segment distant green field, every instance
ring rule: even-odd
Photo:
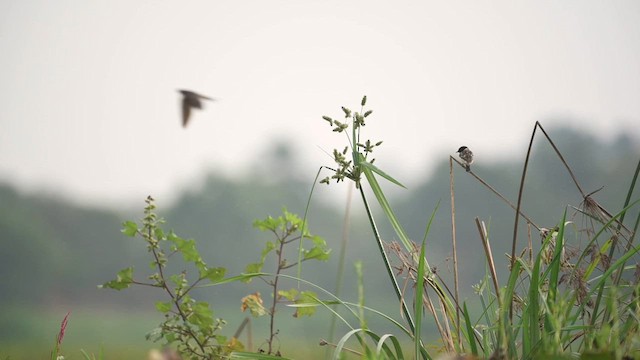
[[[86,309],[72,312],[63,343],[63,352],[67,359],[81,359],[80,349],[97,354],[102,346],[108,358],[127,359],[145,359],[144,355],[153,344],[145,340],[145,335],[158,321],[155,313],[106,311]],[[52,347],[65,311],[35,311],[16,308],[0,313],[0,359],[43,359],[47,358]]]
[[[159,345],[145,339],[145,335],[159,323],[161,317],[155,312],[103,310],[105,309],[88,309],[74,310],[70,316],[62,348],[65,358],[69,360],[83,360],[80,350],[83,349],[89,353],[98,353],[103,347],[106,359],[137,360],[145,359],[148,350]],[[37,310],[22,308],[14,308],[0,313],[0,360],[22,360],[47,359],[54,343],[61,321],[67,310]],[[326,338],[328,330],[328,319],[322,314],[303,319],[295,319],[283,309],[278,328],[281,329],[280,346],[283,354],[293,359],[325,359],[325,348],[318,345],[320,338]],[[253,349],[259,348],[267,333],[268,319],[253,319]],[[226,319],[230,322],[223,334],[232,334],[243,316],[238,307],[230,307],[226,312],[237,317]],[[247,336],[244,332],[240,340],[247,344]],[[336,333],[340,336],[345,333],[343,329]],[[219,309],[218,314],[225,313]]]

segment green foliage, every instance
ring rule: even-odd
[[[182,238],[172,231],[165,233],[161,226],[164,221],[156,215],[154,200],[148,196],[141,226],[131,221],[126,221],[123,225],[123,233],[131,237],[138,237],[144,240],[151,259],[151,268],[155,271],[147,277],[148,281],[135,280],[132,266],[119,271],[115,279],[105,283],[100,287],[121,290],[134,285],[154,287],[163,290],[167,297],[167,301],[155,302],[155,308],[166,318],[157,328],[147,335],[147,339],[158,341],[163,340],[167,345],[175,344],[179,352],[193,359],[216,359],[228,354],[231,350],[243,348],[241,343],[228,341],[220,332],[226,321],[214,317],[214,313],[207,302],[195,300],[190,294],[193,289],[203,281],[215,284],[223,280],[226,270],[221,267],[209,267],[197,250],[195,240]],[[180,253],[184,262],[193,266],[197,271],[197,277],[191,282],[186,271],[171,274],[167,272],[170,255]]]
[[[182,238],[172,231],[164,232],[162,219],[156,217],[153,199],[148,198],[142,222],[125,221],[121,232],[126,236],[143,240],[147,246],[152,272],[147,275],[132,266],[125,267],[100,287],[121,290],[134,286],[149,286],[163,291],[167,298],[155,303],[155,308],[165,319],[148,338],[175,345],[187,358],[280,358],[273,342],[278,332],[274,325],[277,305],[282,304],[295,309],[294,317],[303,318],[323,309],[333,311],[329,305],[341,304],[357,319],[359,327],[354,329],[342,314],[334,312],[349,328],[347,334],[335,344],[334,358],[341,358],[347,350],[363,358],[405,358],[399,339],[392,334],[377,335],[365,320],[365,311],[383,316],[413,341],[416,357],[431,358],[422,342],[420,328],[427,325],[423,315],[430,313],[440,334],[443,351],[473,354],[480,357],[542,359],[616,359],[636,357],[640,346],[640,309],[637,265],[630,265],[637,257],[638,248],[632,244],[639,224],[622,226],[624,217],[638,202],[631,202],[637,171],[622,211],[612,216],[605,211],[590,213],[580,210],[588,220],[598,224],[599,229],[578,226],[565,213],[556,230],[542,236],[542,241],[527,249],[532,257],[516,256],[512,267],[504,272],[507,282],[499,286],[497,276],[495,291],[489,289],[489,272],[478,286],[479,306],[460,301],[429,264],[430,248],[415,245],[405,230],[377,180],[378,176],[404,188],[401,183],[375,165],[372,154],[383,141],[360,140],[360,133],[373,111],[364,109],[368,99],[364,96],[360,103],[363,108],[356,112],[342,106],[345,121],[323,116],[335,133],[344,133],[349,143],[342,151],[334,149],[333,156],[336,166],[331,177],[324,178],[321,182],[352,180],[360,190],[373,234],[405,315],[406,327],[388,315],[365,306],[362,266],[358,267],[358,303],[353,304],[334,297],[327,301],[319,299],[318,292],[332,296],[329,292],[305,280],[286,275],[285,271],[308,260],[328,261],[330,253],[323,238],[309,233],[304,220],[286,210],[276,218],[268,217],[253,224],[256,229],[272,234],[273,238],[264,242],[258,261],[245,266],[245,274],[225,278],[227,268],[209,266],[201,256],[194,240]],[[272,287],[271,306],[265,307],[258,291],[246,296],[241,303],[256,317],[270,315],[270,335],[265,352],[261,354],[240,352],[242,344],[221,334],[225,321],[216,317],[209,303],[193,298],[192,290],[206,286],[218,286],[236,281],[248,282],[258,276]],[[392,273],[385,246],[393,248],[396,244],[384,245],[362,187],[370,187],[402,246],[394,250],[402,262]],[[47,240],[54,227],[39,229],[27,223],[14,223],[6,216],[0,219],[0,226],[9,237],[28,234]],[[565,252],[572,242],[570,223],[575,234],[586,233],[577,261]],[[298,280],[298,287],[283,289],[282,279]],[[58,247],[39,242],[40,252],[59,251]],[[355,339],[363,351],[347,349],[349,339]],[[401,274],[407,277],[404,289],[400,292],[396,279]],[[173,271],[180,260],[190,271]],[[102,352],[97,357],[81,351],[85,359],[105,358]],[[59,358],[60,336],[51,358]],[[416,285],[413,297],[405,295],[412,283]],[[300,289],[300,283],[313,287],[319,292]],[[413,299],[413,311],[407,311],[406,300]],[[273,264],[274,270],[269,274],[262,270]],[[201,216],[212,217],[210,213],[197,209]],[[593,153],[581,154],[590,161]],[[246,249],[234,249],[237,253],[246,254]],[[244,184],[246,190],[252,191],[252,184]],[[492,235],[501,243],[504,237]],[[554,189],[544,189],[555,196]],[[267,191],[253,187],[254,192]],[[78,259],[92,259],[88,255]],[[22,241],[12,241],[24,246]]]
[[[400,186],[397,181],[371,164],[367,158],[375,146],[368,140],[362,143],[359,138],[365,117],[342,106],[345,116],[351,123],[343,123],[323,115],[336,132],[345,134],[350,144],[341,151],[333,150],[334,161],[338,166],[331,177],[324,178],[321,182],[352,180],[360,190],[367,214],[390,279],[394,285],[406,319],[413,333],[416,355],[431,358],[419,341],[423,309],[429,309],[437,325],[445,351],[462,353],[469,350],[472,354],[495,358],[560,358],[569,354],[583,353],[582,358],[618,358],[635,356],[640,337],[638,310],[640,303],[636,285],[632,282],[619,286],[624,266],[640,249],[631,245],[640,221],[639,214],[633,230],[624,227],[620,220],[631,207],[640,201],[630,202],[640,166],[639,162],[623,210],[613,217],[600,205],[582,191],[574,175],[555,145],[551,143],[584,199],[585,215],[601,224],[600,231],[587,229],[586,233],[591,235],[577,262],[572,264],[565,253],[566,243],[566,213],[555,232],[540,228],[544,240],[534,262],[512,255],[507,284],[499,286],[487,231],[476,218],[485,246],[488,265],[492,271],[495,292],[485,298],[488,274],[478,288],[483,311],[474,319],[465,302],[461,305],[457,296],[457,282],[455,296],[442,284],[434,270],[429,267],[425,257],[424,241],[419,255],[400,223],[376,180],[374,173]],[[416,325],[413,324],[396,281],[361,184],[363,173],[384,212],[405,248],[393,247],[403,263],[400,273],[407,271],[407,277],[417,284],[414,301]],[[348,332],[336,346],[335,359],[351,335],[369,331],[363,327]],[[436,301],[423,297],[423,284],[427,284],[436,294]],[[610,237],[597,247],[597,238],[608,231]],[[371,358],[369,349],[358,336],[358,341],[365,349],[364,357]],[[627,241],[626,248],[613,249],[622,238]],[[451,167],[451,198],[453,203],[453,171]],[[606,299],[604,311],[599,309],[600,299]],[[386,354],[390,358],[400,358],[403,354]],[[344,131],[352,124],[351,137]],[[523,253],[534,254],[530,245]],[[347,153],[351,146],[351,159],[347,160]],[[591,262],[582,261],[590,255]],[[456,218],[452,207],[452,222]],[[455,252],[455,226],[453,243]],[[360,104],[366,104],[366,96]],[[637,284],[638,272],[634,275]]]
[[[179,352],[192,359],[217,359],[229,356],[233,358],[241,358],[243,353],[233,352],[244,348],[243,344],[234,338],[229,339],[219,333],[227,322],[214,317],[214,313],[207,302],[195,300],[190,294],[193,289],[204,286],[225,284],[234,281],[250,282],[254,276],[267,277],[261,271],[269,254],[275,251],[277,257],[275,277],[267,282],[273,287],[273,302],[270,310],[264,309],[260,293],[255,293],[242,298],[242,310],[249,309],[253,316],[271,315],[271,332],[266,355],[275,353],[272,343],[277,333],[274,329],[276,303],[286,301],[294,305],[308,303],[317,299],[316,292],[293,289],[288,291],[278,290],[278,280],[283,270],[296,266],[297,262],[288,263],[284,256],[285,245],[299,242],[304,239],[309,248],[301,248],[301,262],[312,260],[326,261],[329,257],[330,251],[326,246],[324,239],[309,232],[304,222],[298,216],[283,209],[283,214],[277,218],[269,217],[254,222],[254,227],[264,232],[269,232],[275,235],[276,241],[266,241],[258,262],[247,265],[247,274],[225,278],[226,269],[222,267],[210,267],[201,256],[193,239],[184,239],[172,231],[166,232],[160,227],[164,222],[155,212],[154,200],[148,196],[141,225],[131,221],[124,222],[122,231],[126,236],[143,238],[152,259],[150,266],[154,272],[146,277],[150,282],[135,280],[133,267],[128,267],[118,272],[116,279],[107,282],[99,287],[121,290],[133,285],[148,286],[162,289],[167,296],[167,301],[159,301],[155,303],[156,310],[166,318],[157,328],[147,335],[147,339],[158,341],[162,340],[166,345],[175,345]],[[198,271],[196,279],[191,279],[186,271],[169,273],[167,269],[171,255],[181,253],[184,264],[189,264]],[[294,317],[310,316],[316,311],[315,307],[296,307]]]
[[[275,252],[276,260],[276,268],[272,279],[264,279],[272,288],[272,302],[269,311],[263,311],[261,307],[262,302],[259,293],[246,296],[243,300],[243,309],[250,309],[253,316],[270,315],[270,335],[267,341],[266,355],[275,354],[274,341],[278,331],[274,326],[277,303],[285,302],[291,304],[307,304],[313,302],[317,299],[316,293],[309,291],[301,291],[297,289],[283,290],[279,289],[280,279],[284,270],[299,266],[303,262],[310,260],[327,261],[331,251],[327,248],[325,240],[318,236],[310,233],[307,228],[306,223],[295,214],[283,209],[281,215],[275,218],[270,216],[264,219],[255,221],[253,226],[263,232],[268,232],[273,234],[275,241],[265,241],[265,246],[262,251],[259,262],[249,264],[246,268],[247,273],[258,273],[262,271],[265,261],[270,253]],[[298,248],[300,255],[297,260],[290,262],[285,256],[287,245],[299,244]],[[294,317],[312,316],[316,311],[315,307],[307,306],[295,307]],[[245,282],[250,282],[252,278],[246,278]],[[304,248],[305,242],[311,247]]]
[[[121,290],[129,287],[133,282],[133,267],[127,267],[127,268],[120,270],[117,274],[115,279],[107,282],[98,287],[105,288],[109,288],[117,290]]]

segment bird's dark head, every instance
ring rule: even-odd
[[[469,147],[465,146],[461,146],[457,151],[457,153],[459,153],[467,149]]]
[[[183,95],[185,95],[185,96],[190,93],[191,93],[190,91],[181,89],[177,89],[177,91]]]

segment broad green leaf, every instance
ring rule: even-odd
[[[182,253],[184,261],[191,262],[198,262],[202,261],[202,260],[195,246],[195,240],[189,239],[190,240],[185,240],[176,244],[178,250]]]
[[[170,311],[172,307],[172,303],[170,302],[163,302],[159,301],[155,303],[155,306],[158,311],[162,313],[166,313]]]
[[[330,250],[328,251],[322,248],[318,247],[315,247],[310,250],[304,253],[304,260],[314,259],[317,260],[322,261],[326,261],[330,258],[329,253],[330,255]]]
[[[322,237],[315,235],[311,236],[307,236],[306,239],[311,240],[315,245],[319,246],[326,247],[326,242]]]
[[[160,240],[164,239],[164,232],[161,228],[157,227],[156,227],[154,231],[156,239]]]
[[[289,290],[280,290],[278,291],[278,295],[285,298],[290,301],[294,301],[298,295],[299,293],[297,289],[293,288]]]
[[[261,255],[261,260],[263,263],[265,259],[269,252],[271,252],[276,247],[274,242],[268,241],[265,244],[265,248],[262,250]]]
[[[308,291],[301,291],[299,298],[294,303],[303,303],[316,302],[317,296],[316,292]],[[299,307],[294,314],[294,317],[299,318],[303,316],[310,316],[316,313],[316,307]]]
[[[216,268],[206,269],[206,272],[200,276],[205,277],[210,281],[210,282],[215,283],[223,279],[225,274],[226,274],[226,268],[220,267]]]
[[[131,221],[127,221],[123,223],[123,228],[121,232],[130,237],[134,237],[138,231],[138,227],[136,223]]]
[[[269,215],[266,219],[262,220],[258,220],[254,221],[253,226],[257,228],[262,231],[274,231],[278,229],[282,222],[282,219],[277,219],[270,216]]]
[[[98,287],[105,288],[109,288],[117,290],[121,290],[129,287],[133,281],[133,267],[129,267],[124,269],[123,269],[117,273],[116,279],[103,284]]]
[[[206,302],[196,302],[192,309],[193,313],[188,317],[188,321],[193,324],[201,328],[205,328],[213,325],[213,311],[209,308],[209,304]]]

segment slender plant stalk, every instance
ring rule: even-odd
[[[515,263],[516,257],[515,258],[517,239],[517,235],[519,219],[520,212],[525,179],[528,167],[533,141],[535,137],[536,130],[540,122],[536,121],[531,137],[528,147],[522,174],[518,193],[518,197],[515,215],[511,254],[510,267],[513,271]],[[511,321],[513,314],[513,302],[510,302],[509,311],[509,316]]]
[[[640,173],[640,160],[639,160],[635,170],[633,178],[627,194],[623,207],[626,208],[630,202],[638,177]],[[614,283],[616,286],[619,284],[622,274],[622,270],[624,267],[624,263],[623,265],[616,275]],[[635,237],[636,230],[634,230],[626,248],[627,252],[631,248],[633,241]],[[620,220],[617,231],[620,232],[626,213],[621,216]]]
[[[491,273],[493,283],[497,300],[498,298],[499,307],[501,307],[500,302],[500,295],[497,274],[495,264],[493,257],[491,248],[488,240],[486,228],[483,222],[481,222],[479,218],[476,217],[475,220],[481,239]]]
[[[576,177],[561,153],[556,146],[542,126],[537,120],[535,126],[539,127],[560,159],[563,164],[567,170],[573,181],[576,187],[579,191],[583,198],[587,197],[587,196],[578,182]],[[534,130],[534,136],[535,134],[535,128]],[[532,140],[533,142],[533,135]]]
[[[472,169],[471,171],[465,172],[472,176],[488,189],[502,200],[514,210],[517,210],[516,206],[512,203],[504,196],[495,189],[484,180],[474,173]],[[534,226],[536,229],[540,230],[540,227],[528,217],[520,210],[520,215],[530,224]],[[450,160],[452,160],[459,164],[462,168],[466,167],[456,159],[450,155]]]
[[[458,343],[460,349],[462,349],[460,329],[460,317],[459,294],[458,269],[457,252],[456,232],[455,215],[455,201],[454,182],[453,163],[451,155],[449,160],[450,180],[450,191],[451,207],[452,245],[454,269],[454,285],[456,309],[456,324]]]
[[[312,196],[319,177],[322,170],[325,166],[321,166],[318,170],[315,178],[314,178],[305,209],[302,225],[301,234],[298,252],[297,278],[301,278],[302,264],[303,251],[303,247],[305,232],[307,216],[311,201]],[[299,289],[299,282],[298,287]]]
[[[399,301],[401,301],[403,313],[406,318],[411,331],[411,332],[415,334],[415,325],[410,313],[410,312],[402,298],[402,294],[399,287],[390,264],[389,260],[377,228],[362,186],[360,186],[359,189],[368,218],[369,222],[370,223],[386,269],[390,278]]]
[[[351,216],[351,209],[353,188],[354,184],[349,184],[345,208],[345,213],[343,221],[343,226],[341,239],[341,243],[335,289],[334,294],[339,298],[344,278],[344,270],[346,259],[346,249],[349,237],[350,222]],[[334,315],[331,319],[329,334],[328,339],[332,342],[334,337],[336,322],[336,318]],[[337,305],[333,305],[334,311],[337,307]]]

